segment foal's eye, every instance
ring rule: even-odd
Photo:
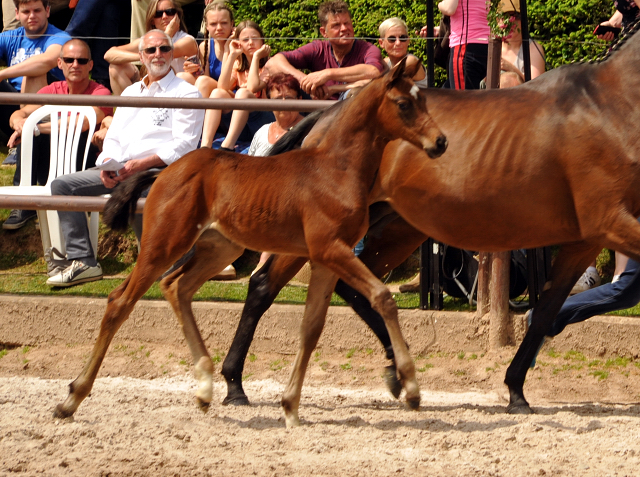
[[[405,99],[401,99],[397,101],[398,106],[401,111],[406,111],[410,109],[411,107],[411,102]]]

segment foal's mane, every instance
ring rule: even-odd
[[[300,148],[304,139],[320,119],[328,115],[336,113],[344,106],[345,101],[338,101],[333,105],[326,109],[312,112],[296,125],[286,134],[276,141],[268,155],[272,156],[296,149]]]

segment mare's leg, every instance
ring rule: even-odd
[[[273,302],[280,291],[295,275],[308,259],[301,257],[272,255],[265,264],[250,278],[248,294],[238,326],[231,346],[222,366],[222,372],[227,384],[227,395],[223,401],[222,405],[248,405],[249,401],[242,387],[242,372],[245,360],[256,329],[260,319]]]
[[[289,381],[282,398],[282,404],[287,428],[299,426],[298,410],[302,385],[310,357],[317,344],[325,323],[326,314],[337,278],[331,270],[321,265],[312,263],[312,270],[304,314],[300,330],[300,345]]]
[[[601,244],[594,245],[582,242],[563,246],[558,254],[552,269],[550,282],[546,285],[536,309],[532,322],[512,362],[507,370],[505,380],[510,392],[510,402],[507,408],[507,412],[515,414],[528,414],[532,412],[523,394],[523,387],[529,366],[536,354],[545,336],[551,329],[554,319],[568,295],[573,285],[587,266],[597,255],[602,248]]]
[[[194,318],[191,304],[193,296],[207,280],[218,273],[242,254],[243,248],[227,239],[216,230],[208,229],[200,237],[196,243],[196,250],[194,256],[180,268],[167,276],[160,283],[163,294],[169,302],[177,316],[191,352],[195,364],[194,373],[199,385],[196,395],[196,402],[203,411],[207,411],[212,398],[212,384],[214,367]]]

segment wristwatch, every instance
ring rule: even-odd
[[[35,125],[34,128],[34,136],[37,137],[39,136],[41,132],[40,131],[37,125]]]

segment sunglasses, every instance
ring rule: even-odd
[[[398,39],[401,42],[405,42],[409,40],[409,37],[406,35],[400,35],[399,37],[391,36],[387,38],[387,41],[391,43],[395,43]]]
[[[150,55],[155,54],[157,49],[159,49],[161,53],[168,53],[172,51],[172,47],[168,45],[163,45],[161,46],[144,48],[142,51],[148,55]]]
[[[77,61],[79,65],[87,65],[90,60],[87,58],[78,58],[62,57],[63,62],[70,65]]]
[[[167,13],[165,14],[168,16],[173,16],[177,14],[177,9],[173,8],[168,8],[170,9],[162,10],[156,10],[154,17],[157,19],[162,18],[163,14]]]

